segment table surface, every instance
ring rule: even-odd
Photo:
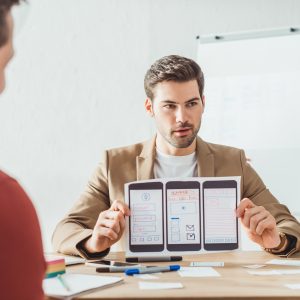
[[[138,281],[146,281],[139,278],[124,275],[123,273],[108,273],[102,274],[108,276],[119,276],[124,278],[123,283],[113,286],[97,290],[82,296],[74,299],[175,299],[241,299],[245,300],[252,299],[277,299],[300,299],[300,290],[292,290],[284,286],[284,284],[300,284],[300,274],[292,275],[268,275],[262,276],[252,275],[248,273],[249,269],[243,267],[244,265],[257,264],[263,264],[267,261],[273,259],[278,259],[278,257],[262,251],[233,251],[235,252],[212,253],[208,253],[183,257],[183,261],[178,263],[183,266],[189,266],[191,261],[224,261],[225,267],[214,267],[220,273],[221,277],[182,277],[176,272],[169,272],[154,274],[160,278],[155,282],[179,282],[183,284],[183,289],[157,290],[139,290]],[[101,276],[101,273],[96,273],[95,268],[81,264],[67,267],[67,272],[71,273],[94,274]],[[268,265],[257,270],[287,269],[294,269],[299,267]],[[124,253],[118,252],[108,254],[108,259],[124,261]],[[147,263],[147,265],[167,265],[171,263],[161,262],[159,263]],[[299,259],[300,256],[295,256],[290,259]]]

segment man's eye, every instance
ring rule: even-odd
[[[187,107],[192,107],[198,104],[198,102],[195,101],[187,103]]]
[[[164,108],[171,109],[173,109],[177,107],[173,104],[168,104],[164,106]]]

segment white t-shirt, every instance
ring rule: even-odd
[[[198,177],[197,162],[196,154],[195,152],[191,154],[183,156],[178,156],[168,155],[163,153],[156,149],[156,157],[154,165],[154,178],[161,178],[184,177]]]

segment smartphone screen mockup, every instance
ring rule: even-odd
[[[148,182],[144,183],[134,183],[129,185],[129,206],[131,210],[131,215],[129,219],[129,247],[131,252],[154,252],[163,251],[164,247],[164,240],[163,227],[164,221],[163,214],[163,184],[160,182]]]
[[[170,251],[195,251],[201,249],[200,216],[200,183],[196,181],[171,181],[166,183],[166,200],[167,222],[167,249]]]
[[[207,181],[203,183],[203,197],[204,243],[204,249],[212,251],[215,250],[232,250],[238,248],[238,221],[235,214],[235,210],[237,207],[237,183],[233,180],[226,180],[222,181]]]

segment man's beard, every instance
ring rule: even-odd
[[[170,144],[176,148],[186,148],[190,146],[192,144],[196,137],[200,128],[201,122],[199,124],[197,128],[196,128],[191,124],[190,124],[186,122],[185,123],[181,123],[181,125],[171,130],[170,134],[163,134],[164,139]],[[191,130],[191,133],[186,136],[181,137],[179,136],[177,137],[173,134],[178,130],[182,128],[187,128]]]

